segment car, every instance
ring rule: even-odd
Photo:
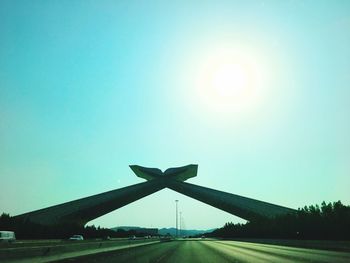
[[[11,231],[0,231],[0,242],[11,242],[9,243],[16,241],[15,232]]]
[[[129,237],[129,240],[135,240],[137,238],[135,237],[137,236],[133,235]]]
[[[73,236],[69,238],[69,240],[74,241],[80,241],[84,240],[83,236],[81,235],[73,235]]]
[[[168,242],[172,240],[172,237],[169,235],[165,235],[167,236],[161,236],[160,238],[160,242]]]

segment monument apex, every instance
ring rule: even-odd
[[[150,168],[137,165],[130,165],[130,167],[135,174],[139,177],[147,180],[148,181],[159,179],[174,180],[183,182],[190,178],[197,176],[198,165],[194,164],[184,166],[180,167],[169,168],[163,172],[160,169],[156,168]]]

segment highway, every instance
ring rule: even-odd
[[[343,262],[350,262],[350,252],[341,252],[322,250],[298,248],[263,244],[233,241],[207,240],[177,240],[175,241],[163,242],[125,249],[72,258],[55,262],[65,263],[72,262],[85,262],[89,263],[96,262],[148,262],[167,262],[171,263],[186,262],[253,262],[255,263],[264,262],[334,262],[332,263]]]

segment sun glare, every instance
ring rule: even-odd
[[[222,51],[221,51],[201,61],[196,79],[197,93],[206,106],[222,112],[229,112],[236,111],[240,112],[245,109],[250,108],[254,105],[258,98],[262,81],[262,74],[261,70],[258,66],[256,59],[241,52],[227,51]]]
[[[213,73],[211,84],[214,89],[223,96],[236,96],[243,92],[248,82],[248,77],[244,69],[241,65],[237,64],[225,64],[219,66]]]

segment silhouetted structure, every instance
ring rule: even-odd
[[[283,215],[296,212],[295,210],[281,206],[257,200],[241,196],[204,187],[188,183],[180,182],[172,180],[167,183],[167,187],[173,190],[203,202],[207,204],[247,220],[250,221],[258,219],[262,217],[272,218],[281,215]]]
[[[166,183],[170,180],[180,181],[181,182],[185,181],[190,178],[197,176],[198,165],[191,164],[186,166],[180,167],[166,169],[163,173],[160,169],[156,168],[149,168],[136,165],[130,165],[130,167],[137,176],[141,178],[148,180],[146,181],[151,181],[157,179],[164,181]]]
[[[130,167],[138,177],[148,180],[148,182],[141,183],[115,190],[84,198],[50,207],[19,215],[14,218],[17,219],[37,223],[43,225],[62,225],[66,224],[83,226],[88,222],[103,215],[162,189],[166,187],[220,209],[247,220],[251,221],[260,218],[271,218],[280,215],[294,213],[295,210],[261,201],[248,198],[188,183],[184,183],[184,181],[197,175],[198,165],[191,164],[186,166],[174,168],[170,168],[163,172],[159,169],[132,165]]]
[[[151,181],[133,185],[115,190],[72,201],[46,208],[23,214],[17,216],[14,218],[26,221],[26,220],[44,225],[61,225],[66,224],[79,225],[83,226],[88,222],[92,220],[142,198],[162,189],[166,186],[162,182]]]

